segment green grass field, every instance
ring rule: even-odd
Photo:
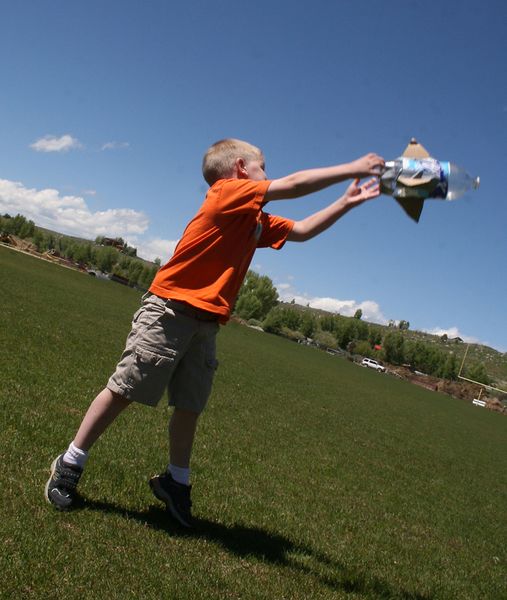
[[[121,352],[141,294],[126,287],[94,279],[0,247],[0,386],[1,418],[0,593],[0,598],[284,599],[507,599],[507,418],[362,368],[342,359],[231,323],[219,334],[219,368],[212,398],[200,424],[193,464],[195,531],[187,532],[172,524],[151,494],[146,480],[166,465],[168,410],[163,400],[157,409],[135,406],[126,411],[95,446],[80,487],[85,503],[72,513],[59,514],[44,501],[43,492],[51,460],[69,444],[90,401],[104,385]]]

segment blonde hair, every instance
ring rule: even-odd
[[[230,177],[233,172],[235,161],[239,158],[246,160],[263,160],[263,155],[260,149],[247,142],[232,138],[221,140],[213,144],[207,151],[204,156],[202,164],[202,170],[204,178],[210,186],[220,179]]]

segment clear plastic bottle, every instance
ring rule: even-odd
[[[479,188],[480,178],[471,176],[462,168],[452,163],[447,163],[441,162],[442,169],[446,175],[448,186],[446,200],[456,200],[468,191]]]
[[[410,197],[435,198],[447,200],[455,200],[470,190],[479,188],[480,177],[472,177],[461,167],[447,161],[441,161],[431,158],[416,159],[412,158],[401,157],[391,161],[386,162],[384,171],[381,177],[381,192],[397,197]],[[399,179],[400,177],[406,179],[424,179],[428,180],[419,190],[415,187],[410,188],[410,193],[407,193],[407,189]]]

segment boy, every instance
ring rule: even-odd
[[[258,148],[240,140],[229,139],[218,142],[209,148],[203,159],[203,174],[210,187],[202,206],[185,230],[171,259],[160,269],[134,318],[124,353],[106,387],[92,402],[69,448],[54,460],[45,490],[45,498],[59,510],[71,509],[76,493],[76,488],[92,445],[121,412],[133,401],[155,406],[167,388],[173,410],[169,425],[169,464],[167,471],[150,479],[150,486],[155,496],[166,504],[169,513],[183,526],[191,527],[190,459],[198,418],[208,400],[216,367],[215,338],[220,325],[227,321],[256,247],[281,248],[286,241],[305,241],[324,231],[351,208],[379,195],[378,182],[374,177],[360,187],[358,178],[379,174],[385,160],[373,153],[347,164],[303,171],[275,180],[267,180],[263,154]],[[299,221],[269,215],[261,209],[270,201],[300,197],[348,179],[354,178],[343,196],[325,208]]]

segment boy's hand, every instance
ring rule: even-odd
[[[359,179],[355,179],[348,187],[344,195],[345,202],[351,207],[359,205],[368,200],[370,200],[380,195],[380,188],[378,180],[376,178],[372,178],[363,184],[359,186]]]
[[[375,175],[379,176],[382,172],[386,163],[383,158],[374,153],[370,153],[350,163],[352,176],[360,178]]]
[[[300,242],[308,240],[329,228],[333,224],[352,208],[366,201],[379,196],[380,192],[380,186],[377,178],[373,178],[359,186],[359,179],[355,179],[349,186],[343,195],[330,205],[300,221],[296,221],[292,229],[287,238],[290,241]]]

